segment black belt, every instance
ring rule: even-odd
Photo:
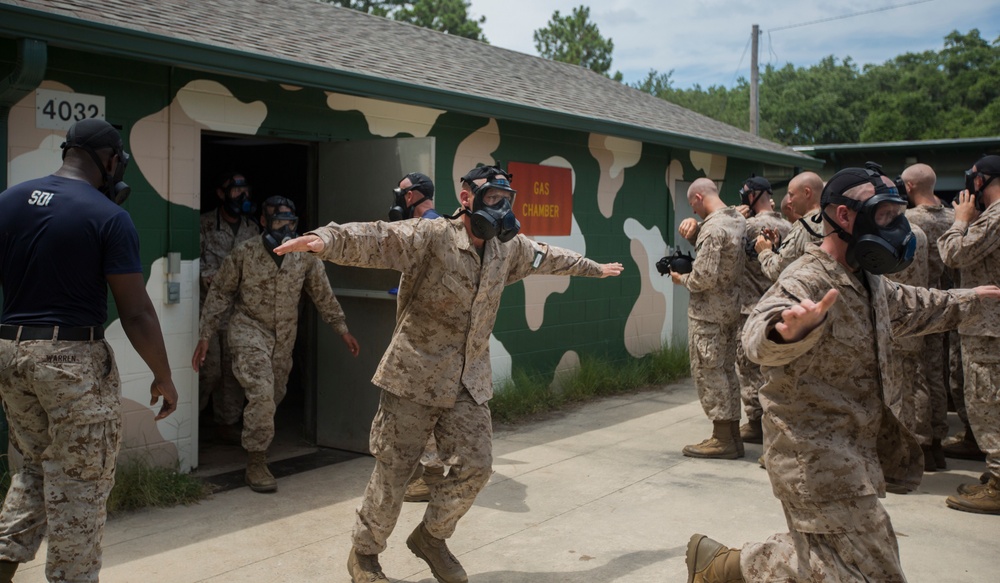
[[[0,325],[0,339],[25,341],[30,340],[88,341],[100,340],[104,338],[104,330],[102,326],[90,327],[33,326]]]

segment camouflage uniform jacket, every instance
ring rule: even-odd
[[[232,346],[249,346],[271,353],[278,347],[290,347],[294,345],[299,315],[299,303],[303,289],[311,298],[324,321],[340,335],[348,333],[344,312],[335,297],[322,262],[308,254],[291,254],[284,256],[280,268],[260,237],[239,244],[223,262],[214,279],[201,314],[200,335],[202,340],[208,340],[218,328],[221,316],[233,307],[230,323],[229,341]]]
[[[765,463],[775,496],[781,501],[815,503],[873,495],[884,495],[884,478],[914,488],[919,482],[924,462],[918,443],[884,405],[882,389],[897,381],[892,377],[890,335],[926,334],[948,330],[982,306],[971,290],[930,290],[897,284],[879,276],[862,273],[867,279],[867,286],[819,247],[812,247],[789,267],[761,299],[743,329],[743,340],[749,359],[761,365],[766,382],[759,392],[763,411]],[[777,343],[771,337],[783,311],[807,298],[818,302],[832,287],[841,293],[821,324],[796,343]]]
[[[943,233],[951,227],[954,222],[954,210],[941,205],[935,206],[922,205],[906,210],[906,216],[911,225],[917,225],[923,230],[928,240],[928,254],[929,284],[926,286],[938,289],[948,289],[954,286],[954,274],[952,269],[945,266],[940,255],[937,242]]]
[[[912,231],[917,241],[917,245],[913,260],[907,268],[901,271],[886,276],[894,282],[919,287],[928,287],[929,274],[929,247],[928,238],[919,226],[911,224]],[[894,343],[902,350],[912,352],[921,350],[924,345],[924,339],[919,336],[904,336],[893,338]]]
[[[781,242],[778,250],[765,250],[757,256],[763,273],[773,281],[776,281],[781,272],[811,246],[821,242],[821,237],[813,236],[805,227],[803,221],[808,222],[810,228],[818,232],[822,232],[822,226],[812,222],[812,218],[817,216],[820,211],[818,208],[809,212],[799,220],[795,221],[787,235]]]
[[[337,224],[331,223],[312,232],[323,240],[325,247],[318,257],[341,265],[398,270],[402,272],[398,291],[396,327],[389,345],[371,381],[388,392],[423,405],[438,407],[452,407],[464,387],[480,405],[489,400],[493,393],[489,343],[504,287],[533,274],[556,274],[598,277],[602,275],[601,265],[570,250],[537,243],[520,234],[505,244],[493,239],[486,241],[482,260],[468,235],[463,220],[442,218],[383,222]]]
[[[235,235],[229,224],[221,216],[221,210],[217,209],[200,215],[200,236],[201,244],[200,267],[200,281],[202,300],[204,300],[210,286],[210,280],[217,272],[226,256],[240,243],[247,240],[257,238],[260,234],[260,230],[250,218],[245,216],[240,216],[240,225]]]
[[[753,216],[747,219],[745,239],[744,243],[747,256],[745,263],[745,270],[740,282],[741,304],[741,314],[749,314],[765,291],[772,285],[773,280],[763,273],[761,264],[757,259],[758,254],[754,249],[758,235],[766,228],[778,232],[783,240],[787,236],[792,225],[782,217],[780,213],[773,211],[766,211]]]
[[[740,319],[740,304],[739,281],[743,274],[745,258],[744,239],[746,228],[746,220],[735,208],[725,207],[711,213],[701,225],[697,235],[692,272],[680,276],[681,283],[691,292],[688,310],[689,319],[720,323],[733,323]]]
[[[991,204],[972,224],[961,221],[956,221],[938,240],[939,251],[945,265],[961,270],[961,282],[964,287],[971,288],[982,285],[1000,285],[1000,200]],[[981,318],[974,322],[965,323],[957,329],[961,335],[1000,337],[1000,302],[984,302]]]

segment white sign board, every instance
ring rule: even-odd
[[[41,129],[68,130],[75,123],[84,119],[91,118],[105,119],[105,96],[100,96],[53,90],[39,89],[36,92],[36,128]]]

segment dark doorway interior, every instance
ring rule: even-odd
[[[295,203],[299,221],[299,231],[303,232],[316,225],[307,214],[313,151],[310,145],[255,137],[203,133],[201,140],[201,207],[203,213],[215,211],[219,203],[216,190],[220,177],[226,173],[241,172],[251,186],[251,196],[258,209],[266,198],[275,195],[285,196]],[[314,312],[311,307],[301,313],[299,332],[293,356],[294,362],[285,397],[277,409],[275,421],[276,434],[269,453],[271,461],[298,456],[315,451],[315,424],[314,420],[315,384],[312,380],[315,359],[308,352],[314,349],[311,319]],[[238,444],[224,441],[215,436],[210,403],[202,413],[200,421],[199,458],[198,474],[206,476],[237,471],[245,466],[245,453]]]

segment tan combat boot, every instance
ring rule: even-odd
[[[266,452],[261,451],[259,452],[248,452],[248,460],[245,478],[247,484],[254,492],[268,493],[277,491],[277,484],[267,465]]]
[[[743,442],[749,443],[762,444],[763,440],[762,421],[759,417],[756,419],[748,419],[748,422],[740,427],[740,436]]]
[[[378,560],[378,555],[366,555],[358,553],[357,549],[352,547],[348,558],[347,567],[352,579],[352,583],[373,583],[377,581],[389,581],[384,574]]]
[[[422,477],[411,480],[407,485],[404,495],[404,502],[428,502],[430,499],[430,491],[429,487]]]
[[[978,483],[967,483],[959,485],[956,490],[960,494],[967,495],[982,489],[986,487],[991,476],[988,472],[984,472],[979,478]]]
[[[945,457],[949,457],[955,459],[966,459],[978,461],[985,461],[985,454],[979,447],[973,432],[970,426],[966,425],[964,434],[954,436],[945,440],[942,446],[942,452]]]
[[[408,538],[406,542],[408,548],[419,558],[425,561],[429,566],[435,578],[441,583],[468,583],[468,577],[464,569],[453,554],[449,551],[444,540],[432,537],[421,522]]]
[[[713,436],[698,444],[685,446],[682,451],[683,455],[690,457],[721,459],[738,459],[744,456],[744,449],[739,429],[739,420],[734,421],[713,421]]]
[[[968,485],[965,493],[949,496],[946,500],[947,506],[957,510],[985,514],[1000,514],[1000,477],[990,476],[989,480],[983,485]]]
[[[693,534],[688,544],[686,556],[686,562],[688,569],[688,576],[687,583],[740,583],[744,581],[740,568],[740,549],[731,549],[701,534]]]

